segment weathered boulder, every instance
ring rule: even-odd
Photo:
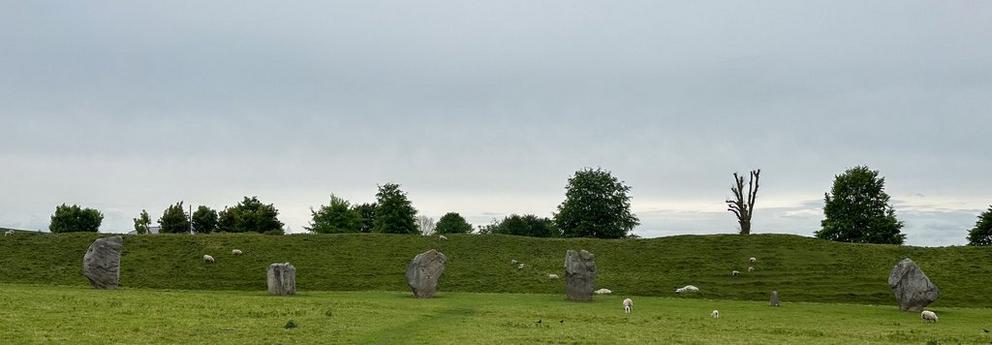
[[[83,258],[83,264],[82,273],[90,282],[93,288],[100,289],[114,289],[119,286],[120,270],[120,264],[123,242],[122,236],[114,236],[95,240],[89,247]]]
[[[416,298],[429,298],[433,297],[437,290],[438,281],[444,270],[447,259],[444,254],[433,249],[419,254],[408,264],[405,275],[408,284]]]
[[[566,253],[564,262],[567,299],[577,301],[584,301],[591,300],[596,286],[596,280],[597,274],[595,260],[595,256],[587,251],[583,250],[579,251],[569,250]]]
[[[267,272],[267,279],[268,293],[272,295],[295,295],[296,287],[295,279],[296,275],[295,267],[288,262],[286,263],[276,263],[269,265]]]
[[[776,307],[780,306],[780,302],[779,295],[777,291],[772,291],[770,295],[770,305]]]
[[[927,306],[939,298],[940,293],[938,287],[932,283],[923,271],[909,258],[905,258],[894,267],[891,272],[888,281],[890,287],[895,295],[902,311],[921,311]]]

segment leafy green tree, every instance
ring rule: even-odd
[[[449,212],[441,217],[436,224],[434,231],[439,234],[445,234],[468,233],[472,232],[473,228],[460,214],[453,212]]]
[[[176,204],[171,205],[165,209],[162,216],[158,221],[161,233],[190,233],[190,221],[187,213],[184,208],[182,200]]]
[[[192,216],[192,222],[193,230],[197,233],[203,233],[203,234],[215,232],[218,228],[219,222],[219,216],[217,211],[209,207],[200,205]]]
[[[555,223],[565,237],[623,238],[639,223],[638,218],[630,212],[630,188],[607,171],[599,168],[595,169],[587,168],[576,172],[568,181],[566,188],[566,200],[558,207],[558,211],[554,216]]]
[[[361,223],[359,232],[366,233],[372,232],[375,225],[375,210],[378,204],[374,203],[362,203],[364,204],[356,205],[352,208],[360,215],[361,219]]]
[[[343,233],[360,232],[362,224],[362,219],[361,215],[357,209],[352,208],[349,202],[332,194],[329,205],[321,206],[319,210],[315,210],[311,209],[312,217],[309,227],[305,227],[308,231],[316,233]]]
[[[81,208],[77,205],[70,206],[64,204],[57,206],[53,216],[52,214],[49,229],[52,233],[85,232],[97,232],[103,220],[103,215],[97,210],[89,208]]]
[[[278,218],[278,210],[271,204],[264,204],[254,196],[250,198],[246,197],[234,207],[227,208],[219,213],[219,231],[240,233],[245,232],[256,232],[260,233],[273,232],[282,232],[283,224]]]
[[[133,219],[135,232],[138,234],[147,234],[149,231],[149,227],[151,223],[150,216],[147,211],[143,209],[139,215],[139,217]]]
[[[865,166],[860,166],[850,169],[835,177],[831,192],[825,194],[825,205],[824,210],[825,218],[822,222],[822,229],[816,232],[817,238],[846,242],[869,243],[902,244],[906,236],[901,233],[902,222],[897,219],[893,208],[890,203],[890,197],[884,190],[884,178],[879,177],[879,173]]]
[[[399,189],[400,185],[392,183],[388,183],[380,186],[377,195],[377,206],[375,210],[374,229],[372,231],[382,233],[411,234],[419,234],[419,230],[416,222],[417,209],[413,208],[405,193]]]
[[[990,208],[979,216],[974,228],[970,230],[968,238],[969,242],[969,245],[976,246],[987,246],[992,245],[992,205]]]
[[[480,233],[487,234],[500,234],[535,237],[561,237],[561,232],[555,225],[551,219],[539,217],[535,215],[526,215],[522,216],[513,214],[503,219],[495,222],[491,225],[480,228]]]

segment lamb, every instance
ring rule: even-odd
[[[631,298],[627,298],[622,301],[625,313],[629,316],[632,310],[633,303]]]
[[[711,317],[715,319],[716,319],[720,318],[720,314],[719,310],[713,310],[711,313]]]
[[[677,294],[696,293],[700,291],[699,288],[696,287],[692,285],[687,285],[687,286],[680,288],[676,289],[675,291]]]
[[[748,267],[748,272],[752,272],[756,269],[752,266]]]
[[[736,277],[740,276],[740,272],[736,270],[733,270],[731,273],[732,277]]]
[[[749,260],[750,263],[754,263],[758,260],[754,257],[750,257]]]
[[[239,256],[243,254],[243,252],[241,250],[237,249],[233,249],[232,251],[232,255],[237,256]]]
[[[936,313],[933,312],[928,310],[924,310],[921,314],[921,317],[924,322],[936,323],[938,321],[938,317]]]
[[[604,288],[602,288],[593,292],[596,294],[602,295],[605,294],[612,294],[612,290]]]
[[[551,279],[558,279],[560,278],[559,275],[551,273],[552,274],[548,274],[548,278]]]
[[[6,236],[10,236],[14,235],[14,231],[13,230],[9,230],[4,233],[5,238]]]
[[[448,238],[447,237],[443,235],[439,235],[439,239],[444,240],[448,240]]]
[[[215,263],[215,258],[209,255],[203,255],[203,260],[207,263]]]

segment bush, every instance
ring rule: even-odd
[[[135,232],[138,234],[147,234],[149,231],[149,227],[151,223],[150,216],[146,210],[142,210],[138,218],[133,218]]]
[[[160,228],[160,233],[190,233],[190,222],[187,214],[183,206],[183,202],[178,202],[178,203],[170,206],[164,211],[162,216],[158,221]]]
[[[68,206],[65,204],[56,207],[55,211],[51,218],[49,229],[52,233],[87,232],[97,232],[103,220],[103,214],[96,210],[89,208],[81,208],[77,205]]]
[[[196,233],[210,233],[215,232],[218,228],[219,220],[219,216],[217,211],[206,206],[199,206],[192,216],[192,224],[193,228]]]
[[[974,228],[970,230],[968,235],[969,245],[978,246],[987,246],[992,245],[992,206],[990,206],[988,210],[981,214]]]
[[[240,233],[245,232],[253,232],[264,233],[272,231],[283,232],[283,224],[278,218],[278,210],[271,204],[263,204],[254,196],[250,198],[246,197],[234,207],[227,208],[219,213],[219,231]]]
[[[565,237],[624,238],[639,222],[638,218],[630,212],[630,204],[629,187],[606,170],[588,168],[577,172],[568,181],[566,188],[566,200],[558,207],[558,211],[554,216],[555,223]]]
[[[884,178],[878,177],[878,171],[874,171],[865,166],[858,166],[836,176],[830,193],[825,194],[825,205],[824,210],[825,218],[822,222],[822,229],[815,233],[818,238],[846,242],[896,244],[902,244],[906,238],[901,232],[902,222],[898,221],[892,207],[889,203],[890,197],[884,190]]]
[[[457,213],[453,212],[449,212],[440,218],[435,227],[435,232],[439,234],[471,233],[473,229],[472,225],[467,222],[464,218]]]
[[[316,233],[341,233],[360,232],[362,224],[362,217],[358,210],[352,208],[349,202],[332,194],[330,204],[326,206],[322,206],[318,211],[311,209],[312,217],[309,227],[305,227],[308,231]]]
[[[360,227],[359,232],[366,233],[370,233],[374,229],[375,211],[377,204],[375,203],[363,203],[363,204],[355,206],[354,209],[361,217],[361,223]]]
[[[373,232],[404,234],[418,234],[419,230],[416,221],[416,215],[417,211],[412,206],[405,193],[400,190],[399,185],[392,183],[388,183],[380,187],[377,195],[377,206],[375,210],[374,228]]]
[[[547,218],[541,218],[534,215],[526,215],[522,216],[513,214],[488,226],[482,227],[479,232],[484,234],[488,233],[537,237],[561,237],[561,232],[555,225],[553,221]]]

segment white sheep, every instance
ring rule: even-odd
[[[750,263],[754,263],[758,260],[754,257],[750,257],[749,260]]]
[[[630,315],[633,305],[632,299],[628,298],[624,299],[622,303],[623,303],[624,310],[627,315]]]
[[[516,259],[512,259],[511,261],[511,265],[512,264],[516,265],[518,262]]]
[[[748,272],[752,272],[756,270],[755,269],[753,266],[749,266],[748,268]]]
[[[551,273],[552,274],[548,274],[548,278],[551,279],[558,279],[560,278],[559,275]]]
[[[5,238],[6,236],[10,236],[14,235],[15,232],[13,230],[9,230],[4,233]]]
[[[593,292],[596,294],[601,295],[608,294],[612,294],[612,290],[604,288],[602,288]]]
[[[713,310],[711,313],[711,317],[715,319],[716,319],[720,318],[720,314],[719,310]]]
[[[935,323],[938,321],[938,317],[936,313],[933,312],[928,310],[924,310],[921,314],[921,317],[924,322],[928,322]]]
[[[203,255],[203,260],[207,263],[215,263],[215,258],[209,255]]]
[[[444,240],[448,240],[448,238],[447,237],[443,235],[439,235],[439,239]]]
[[[233,249],[232,251],[232,255],[237,256],[239,256],[243,254],[242,250],[237,249]]]
[[[675,291],[677,294],[696,293],[700,291],[699,288],[696,287],[692,285],[687,285],[687,286],[680,288],[676,289]]]
[[[733,270],[731,273],[732,277],[736,277],[740,276],[740,272],[736,270]]]
[[[523,263],[519,263],[517,268],[519,269],[523,269],[525,266],[525,264]]]

